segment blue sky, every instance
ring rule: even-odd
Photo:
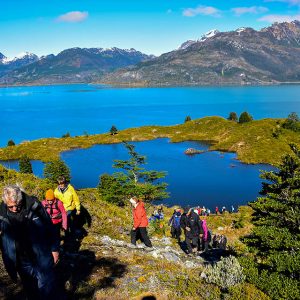
[[[270,25],[276,21],[290,21],[296,19],[300,20],[300,0],[255,0],[251,1],[221,0],[216,1],[172,0],[78,0],[0,0],[0,52],[9,57],[13,57],[21,52],[28,51],[39,55],[56,54],[65,49],[73,47],[104,47],[134,48],[148,54],[159,55],[177,48],[180,44],[189,39],[196,39],[209,30],[216,29],[223,31],[235,30],[240,27],[251,27],[257,30]]]

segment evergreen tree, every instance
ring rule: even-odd
[[[63,133],[62,138],[66,138],[71,137],[70,133],[68,132],[64,134]]]
[[[290,144],[294,155],[286,155],[282,160],[282,162],[277,171],[263,172],[261,177],[268,181],[263,183],[261,194],[264,195],[249,205],[254,209],[254,226],[253,233],[244,239],[253,254],[253,259],[245,258],[241,259],[247,276],[249,281],[268,294],[273,299],[300,299],[300,284],[299,280],[300,276],[300,152],[296,145]]]
[[[7,144],[7,146],[14,146],[15,144],[16,143],[12,140],[9,140]]]
[[[236,122],[238,121],[238,117],[236,113],[234,112],[230,112],[228,119],[228,120]]]
[[[29,158],[25,155],[21,157],[19,161],[19,167],[20,173],[25,173],[32,174],[33,172],[31,163]]]
[[[240,115],[239,119],[239,123],[244,123],[249,122],[253,120],[253,118],[248,112],[244,112]]]
[[[112,125],[111,129],[110,130],[110,134],[113,135],[117,134],[118,132],[118,131],[115,125]]]
[[[185,117],[184,123],[191,121],[191,117],[189,115]]]
[[[122,172],[116,172],[111,175],[105,174],[101,176],[98,188],[99,192],[105,201],[121,204],[132,195],[134,195],[143,198],[145,202],[149,202],[160,199],[167,198],[168,196],[166,189],[167,184],[162,182],[158,182],[158,180],[166,176],[166,172],[152,171],[147,171],[142,165],[146,164],[146,157],[139,154],[135,151],[135,146],[124,142],[124,144],[128,152],[130,158],[127,160],[114,160],[113,168],[122,169]]]
[[[292,112],[292,113],[288,115],[288,117],[285,121],[282,126],[284,128],[289,129],[296,132],[299,131],[300,131],[300,120],[296,112]]]
[[[70,175],[70,171],[68,167],[62,160],[58,159],[54,160],[53,160],[45,164],[44,171],[43,170],[44,177],[50,180],[54,183],[57,183],[57,178],[60,176],[64,176],[68,182],[69,181],[70,181],[71,176]]]

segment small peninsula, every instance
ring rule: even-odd
[[[116,134],[112,135],[109,133],[60,138],[46,138],[28,142],[24,142],[18,145],[0,148],[0,160],[16,160],[25,155],[34,160],[39,160],[46,162],[58,158],[61,152],[74,149],[83,148],[87,148],[97,144],[109,144],[120,143],[123,141],[141,141],[150,140],[158,138],[169,138],[171,142],[193,141],[200,141],[210,143],[210,150],[214,150],[226,152],[236,152],[239,160],[247,164],[258,163],[265,163],[276,165],[280,162],[282,155],[292,152],[291,151],[288,144],[293,143],[300,145],[300,137],[299,133],[281,127],[285,119],[265,119],[253,121],[241,124],[219,117],[205,117],[200,119],[196,119],[182,124],[171,126],[145,126],[137,128],[131,128],[120,131]]]

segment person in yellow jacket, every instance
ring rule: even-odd
[[[61,201],[62,202],[67,213],[68,234],[73,235],[75,234],[75,226],[74,221],[77,215],[81,214],[80,213],[80,202],[77,194],[74,188],[71,184],[67,182],[66,178],[64,176],[60,176],[57,181],[58,181],[58,186],[55,190],[54,193],[55,197]]]

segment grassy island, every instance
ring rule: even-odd
[[[278,164],[283,154],[292,153],[288,144],[292,142],[300,146],[300,133],[283,128],[282,129],[283,119],[264,119],[241,124],[218,117],[205,117],[174,126],[145,126],[137,128],[132,128],[120,131],[116,134],[112,135],[109,133],[61,138],[45,138],[8,147],[0,148],[0,160],[15,160],[26,154],[31,159],[47,162],[53,159],[58,158],[61,152],[78,148],[87,148],[97,144],[108,144],[119,143],[123,141],[141,141],[159,138],[169,138],[173,142],[179,142],[191,140],[200,141],[205,141],[211,143],[210,150],[215,150],[227,152],[236,152],[239,160],[245,163],[268,163],[274,165]]]

